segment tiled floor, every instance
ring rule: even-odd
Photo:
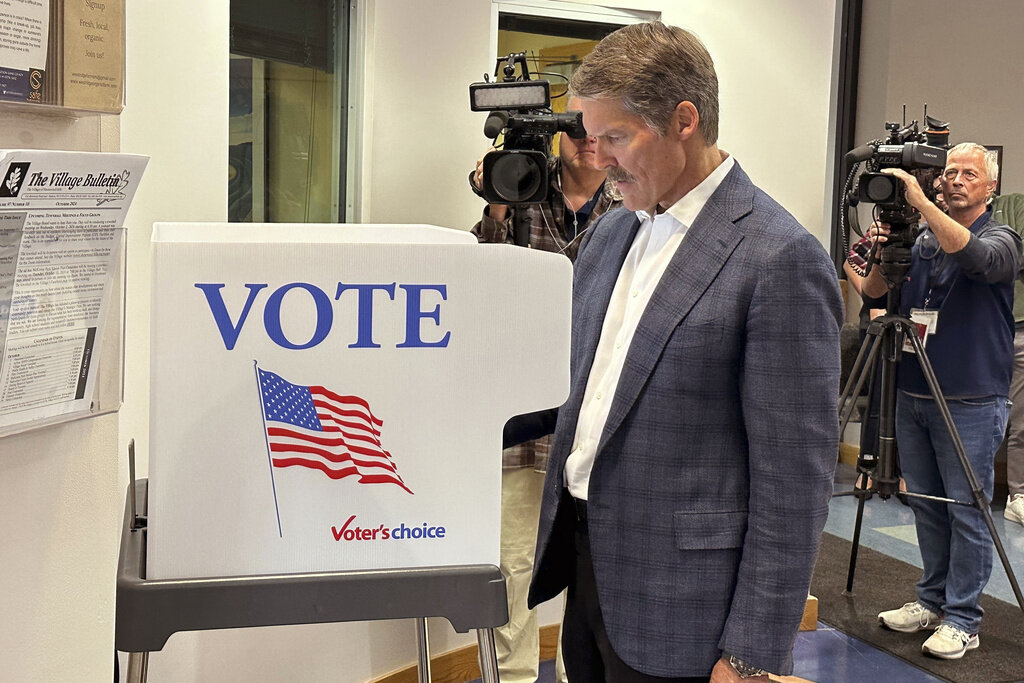
[[[902,683],[923,683],[943,680],[926,673],[901,660],[820,623],[817,631],[800,632],[794,651],[794,676],[821,683],[840,683],[898,681]],[[921,562],[916,543],[912,511],[894,498],[885,500],[875,497],[865,503],[860,544],[920,568]],[[1002,516],[1005,499],[994,502],[993,521],[1019,582],[1024,580],[1024,526],[1008,522]],[[855,522],[857,502],[854,497],[839,497],[832,500],[826,532],[851,540]],[[1009,581],[999,560],[996,556],[992,577],[985,592],[999,599],[1016,604]],[[840,466],[836,491],[849,490],[852,469]],[[554,664],[546,662],[541,666],[539,683],[554,683]],[[913,586],[908,586],[908,600],[913,598]]]
[[[795,675],[814,681],[833,681],[837,683],[857,681],[941,681],[884,652],[819,623],[819,631],[801,633],[794,651]],[[865,503],[860,541],[861,545],[918,567],[922,566],[917,544],[912,511],[893,497],[885,500],[875,497]],[[1018,582],[1024,581],[1024,527],[1003,519],[1004,499],[993,503],[992,518]],[[833,498],[825,531],[847,539],[852,539],[856,519],[857,499],[851,496]],[[985,593],[1012,604],[1017,604],[1007,575],[998,557],[994,557],[994,569]],[[852,469],[841,465],[837,477],[837,492],[851,489]],[[907,586],[908,600],[913,599],[913,586]]]
[[[892,498],[885,500],[875,497],[866,502],[864,512],[860,544],[921,568],[921,560],[917,546],[911,509]],[[1018,582],[1024,581],[1024,526],[1003,519],[1005,499],[993,501],[992,518],[1011,565],[1015,570]],[[831,511],[824,531],[851,540],[855,522],[857,501],[853,496],[834,498],[830,506]],[[1009,581],[998,556],[994,556],[993,572],[985,593],[1010,603],[1016,603]],[[845,484],[837,484],[836,491],[849,490],[852,486]],[[847,479],[842,470],[836,478],[840,481]]]
[[[943,680],[930,675],[899,659],[823,624],[819,623],[817,630],[800,632],[794,650],[794,676],[819,683],[850,683],[862,681],[898,681],[902,683],[926,683]]]

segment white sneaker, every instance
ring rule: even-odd
[[[935,629],[942,621],[941,615],[931,610],[919,602],[915,601],[904,604],[901,608],[882,612],[878,616],[879,623],[892,630],[909,633],[930,628]]]
[[[981,644],[978,634],[970,634],[951,624],[943,623],[935,631],[922,645],[922,652],[943,659],[959,659],[968,651],[975,649]]]
[[[1011,521],[1024,525],[1024,494],[1015,494],[1008,497],[1006,506],[1004,510],[1004,518]]]

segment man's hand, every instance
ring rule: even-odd
[[[867,276],[860,281],[860,294],[873,298],[879,298],[886,295],[888,287],[881,273],[881,269],[876,261],[875,265]],[[877,254],[878,245],[886,242],[890,231],[890,224],[874,221],[865,235],[872,241],[872,250]]]
[[[876,249],[878,244],[887,242],[887,237],[890,233],[892,227],[887,223],[873,221],[866,235],[872,241],[872,250]]]
[[[904,183],[908,202],[919,211],[938,241],[940,246],[945,252],[950,254],[958,252],[966,246],[970,238],[969,223],[965,225],[960,224],[927,198],[915,177],[900,169],[890,168],[882,171],[898,178]]]
[[[906,189],[906,196],[909,203],[919,211],[923,212],[927,206],[935,206],[927,197],[914,176],[899,168],[888,168],[881,171],[901,179]]]
[[[495,146],[490,146],[476,162],[475,171],[473,177],[473,182],[477,189],[482,191],[483,187],[483,158],[489,153],[496,150]]]
[[[473,182],[477,189],[482,191],[483,187],[483,160],[485,155],[497,149],[493,146],[488,148],[482,156],[477,160],[473,177]],[[488,204],[488,216],[496,221],[501,222],[505,220],[508,210],[507,206],[499,204]]]
[[[714,666],[710,679],[710,683],[744,683],[767,682],[771,680],[768,674],[753,677],[741,678],[725,657],[722,657]]]

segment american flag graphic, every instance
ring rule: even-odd
[[[411,493],[399,474],[390,453],[383,448],[380,441],[382,421],[373,414],[367,401],[357,396],[336,394],[322,386],[308,386],[292,384],[276,374],[257,368],[257,373],[268,445],[273,466],[277,468],[297,466],[320,470],[333,480],[354,476],[363,484],[392,483]]]

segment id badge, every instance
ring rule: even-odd
[[[910,319],[915,326],[918,334],[922,342],[922,347],[926,347],[928,336],[936,332],[939,311],[914,308],[910,310]],[[914,353],[914,348],[909,339],[904,338],[902,350],[906,352]]]

